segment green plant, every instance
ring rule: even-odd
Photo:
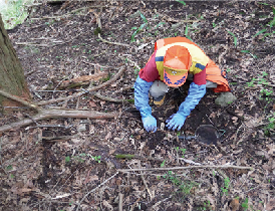
[[[253,37],[255,37],[265,32],[266,30],[267,32],[267,29],[263,29],[261,30],[254,35]]]
[[[253,87],[254,85],[254,81],[256,81],[256,79],[255,78],[251,78],[253,79],[249,82],[247,82],[247,86],[249,87]]]
[[[216,173],[213,169],[212,174],[214,176],[216,176]]]
[[[213,210],[211,204],[211,203],[208,199],[206,203],[205,201],[203,205],[205,205],[200,209],[205,210],[211,210],[212,211]]]
[[[229,189],[230,181],[229,177],[225,177],[227,178],[224,178],[224,187],[222,188],[221,189],[223,193],[227,194]]]
[[[70,156],[66,156],[65,159],[66,164],[67,163],[70,162],[71,158]]]
[[[184,1],[176,0],[176,2],[178,2],[184,5],[185,7],[186,3]]]
[[[246,200],[240,205],[244,208],[245,211],[248,209],[248,198],[244,199]]]
[[[133,27],[131,28],[137,30],[132,34],[131,38],[131,42],[134,42],[135,41],[134,37],[148,24],[146,23],[142,23],[144,24],[141,24],[139,28],[135,27]]]
[[[7,3],[1,5],[0,12],[1,13],[3,22],[6,29],[11,29],[17,25],[22,23],[28,15],[28,8],[24,6],[33,2],[33,0],[12,0],[8,1],[2,1]]]
[[[264,129],[264,134],[268,136],[270,135],[275,128],[275,112],[271,113],[271,116],[267,117],[268,123],[263,129]]]
[[[212,22],[213,29],[214,28],[218,25],[216,23]]]
[[[253,54],[248,50],[241,50],[242,53],[248,53],[255,59],[257,59],[257,56]]]
[[[13,169],[12,165],[10,165],[6,167],[6,171],[7,169],[8,171]]]
[[[140,70],[140,68],[139,70],[136,66],[134,69],[134,73],[137,77],[138,75],[138,74]]]
[[[161,22],[157,24],[154,28],[157,28],[161,25],[167,24],[165,22]]]
[[[261,96],[265,98],[265,100],[267,100],[268,102],[269,98],[273,92],[273,90],[263,89],[261,89],[260,94],[261,92]]]
[[[190,40],[192,41],[191,37],[188,35],[188,25],[187,23],[184,34],[185,36],[186,37]]]
[[[182,158],[184,158],[185,153],[187,149],[183,148],[175,147],[176,152],[178,153],[179,151],[179,149],[182,153]],[[179,133],[178,137],[180,135]]]
[[[101,156],[91,156],[96,162],[101,163]]]
[[[145,23],[149,23],[148,22],[145,16],[139,11],[140,16]]]
[[[233,32],[232,34],[232,32],[228,30],[227,32],[231,35],[233,36],[234,44],[236,48],[237,45],[237,38],[234,34]]]
[[[187,149],[183,148],[180,149],[182,153],[182,158],[186,157],[185,156],[185,153]]]
[[[179,192],[184,193],[182,194],[186,195],[190,194],[191,189],[198,185],[198,183],[191,181],[188,180],[184,181],[171,171],[168,171],[167,174],[163,175],[163,178],[167,180],[179,188]]]
[[[275,11],[274,7],[272,7],[272,11],[274,16],[273,19],[274,20],[272,20],[268,23],[270,28],[272,28],[275,24]]]
[[[142,19],[144,23],[140,25],[140,26],[139,28],[135,27],[133,27],[131,28],[135,30],[131,37],[131,42],[134,42],[135,41],[134,37],[143,29],[148,25],[148,22],[145,16],[139,11],[138,11],[140,15],[140,16]]]
[[[258,4],[266,5],[270,5],[269,4],[261,2],[258,2]]]
[[[160,167],[164,167],[165,163],[165,160],[161,163]]]

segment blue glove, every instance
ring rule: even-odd
[[[148,82],[142,79],[138,76],[135,83],[134,87],[135,103],[137,110],[139,110],[142,118],[143,125],[147,132],[153,131],[154,132],[156,131],[157,127],[157,122],[155,118],[151,115],[151,108],[148,103],[149,99],[148,95],[150,87],[152,86],[153,82]]]
[[[171,115],[166,122],[167,124],[166,125],[168,129],[169,129],[176,130],[174,129],[180,130],[184,123],[186,119],[186,116],[185,116],[179,112],[176,113]]]
[[[168,120],[166,120],[166,125],[168,129],[169,129],[176,130],[174,129],[180,130],[182,126],[183,126],[186,119],[186,118],[199,102],[206,92],[206,85],[198,85],[193,82],[190,85],[187,97],[186,97],[184,103],[183,101],[179,107],[179,108],[178,112],[170,116]]]
[[[157,128],[157,122],[155,118],[151,115],[146,116],[148,117],[142,118],[143,125],[147,132],[154,131],[152,132],[156,132]]]

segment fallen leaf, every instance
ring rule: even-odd
[[[239,208],[239,199],[236,198],[232,200],[230,204],[230,205],[232,209],[232,211],[237,211]]]
[[[105,136],[105,140],[109,140],[112,136],[112,132],[107,132],[109,133]]]
[[[267,211],[273,211],[275,208],[275,199],[273,198],[274,199],[269,199],[271,200],[267,203],[266,208]]]

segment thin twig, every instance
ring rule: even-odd
[[[117,94],[122,92],[125,91],[126,91],[133,88],[134,85],[131,85],[126,87],[120,88],[120,89],[113,92],[113,94]]]
[[[118,172],[115,173],[115,174],[110,177],[100,184],[95,188],[88,192],[80,201],[76,210],[77,211],[79,210],[81,204],[85,199],[86,197],[95,191],[100,187],[116,176],[120,173]]]
[[[131,47],[130,45],[122,43],[115,42],[111,42],[106,40],[102,38],[100,33],[98,33],[98,37],[101,41],[109,44],[118,45],[122,46]],[[102,29],[101,21],[98,14],[94,12],[93,12],[96,18],[96,21],[99,28]]]
[[[98,37],[101,41],[109,44],[118,45],[122,46],[131,47],[130,45],[122,43],[108,41],[102,38],[100,33],[98,33]]]
[[[120,193],[119,194],[119,211],[123,211],[123,200],[124,194]]]
[[[226,165],[216,165],[218,166],[210,165],[207,165],[203,166],[196,166],[180,167],[162,168],[151,168],[131,169],[120,169],[117,171],[121,172],[126,173],[124,172],[139,171],[160,171],[177,170],[193,169],[208,168],[215,168],[213,169],[222,168],[231,168],[240,169],[255,170],[251,167],[240,166]]]
[[[151,192],[147,184],[144,176],[144,172],[142,171],[140,171],[141,175],[140,175],[145,186],[146,190],[147,190],[150,197],[151,202],[153,199],[152,193]],[[139,167],[141,167],[140,162],[139,160]]]

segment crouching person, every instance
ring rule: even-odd
[[[156,118],[152,116],[148,93],[154,98],[154,102],[156,105],[160,105],[164,102],[165,95],[168,91],[170,87],[176,88],[182,86],[186,81],[188,76],[192,76],[193,80],[189,87],[188,94],[184,101],[180,105],[178,111],[165,121],[168,129],[175,130],[180,130],[184,123],[187,117],[199,102],[206,92],[206,88],[213,88],[214,92],[230,92],[230,89],[224,73],[219,68],[195,43],[184,37],[176,37],[174,38],[167,38],[158,40],[155,44],[154,52],[143,69],[141,69],[134,85],[135,103],[136,108],[140,111],[143,125],[147,132],[155,132],[157,129],[157,122]]]

